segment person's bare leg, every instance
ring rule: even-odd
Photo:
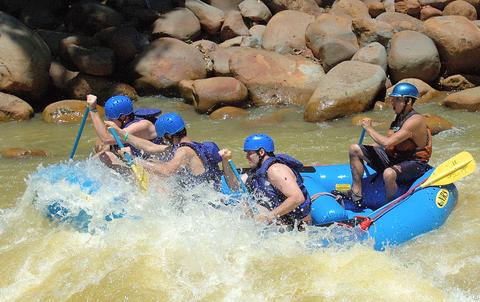
[[[391,168],[388,168],[383,172],[384,184],[385,182],[386,200],[388,201],[392,200],[398,189],[398,186],[396,182],[397,176],[397,174],[395,170]]]
[[[349,151],[350,164],[353,182],[352,187],[352,192],[356,195],[361,196],[362,192],[362,184],[361,182],[364,171],[363,161],[364,157],[362,150],[358,144],[354,144],[350,146]]]

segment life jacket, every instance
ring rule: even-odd
[[[296,182],[305,197],[305,201],[299,206],[291,212],[281,217],[287,221],[291,221],[295,219],[301,219],[308,215],[310,212],[311,201],[310,196],[303,183],[303,179],[300,174],[300,169],[304,166],[301,162],[291,156],[284,154],[278,154],[263,161],[262,165],[257,169],[251,172],[248,177],[246,183],[248,189],[257,199],[261,200],[267,198],[267,204],[263,204],[271,210],[277,207],[286,200],[286,196],[281,191],[276,188],[268,181],[267,172],[271,165],[278,163],[285,164],[292,170],[296,177]]]
[[[148,120],[154,124],[156,120],[162,111],[160,109],[150,108],[139,108],[134,111],[134,118],[122,126],[122,129],[126,128],[131,125],[142,120]],[[137,157],[145,157],[145,153],[141,150],[130,144],[124,143],[125,147],[130,147],[132,154]],[[162,144],[163,142],[162,137],[156,137],[150,141],[156,144]],[[114,150],[119,150],[118,146],[114,146]]]
[[[212,183],[218,191],[220,188],[221,181],[220,181],[222,173],[219,167],[219,164],[222,160],[220,155],[218,154],[219,148],[216,143],[208,141],[203,143],[193,142],[182,142],[173,146],[170,158],[167,160],[171,160],[178,148],[186,146],[194,150],[197,155],[201,160],[205,170],[206,171],[198,175],[193,175],[187,168],[179,172],[180,180],[182,186],[194,185],[205,182]]]
[[[386,148],[386,153],[397,161],[399,162],[407,160],[416,160],[424,162],[428,162],[431,156],[432,152],[432,136],[431,131],[427,126],[427,132],[426,143],[425,147],[420,148],[415,142],[412,138],[410,138],[392,147]],[[397,115],[395,119],[391,124],[390,128],[394,133],[400,130],[403,125],[407,119],[419,113],[413,110],[404,116]]]

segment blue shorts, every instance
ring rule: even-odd
[[[378,173],[382,173],[387,168],[393,168],[397,174],[396,182],[399,184],[409,185],[419,178],[432,167],[427,163],[422,161],[416,160],[397,161],[389,156],[382,147],[379,147],[367,145],[361,145],[360,147],[364,155],[369,166],[373,168]]]

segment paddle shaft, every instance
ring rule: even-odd
[[[247,193],[248,191],[248,190],[245,184],[242,180],[240,174],[239,174],[237,169],[235,165],[231,159],[229,159],[228,162],[236,178],[240,185],[240,187],[243,193]]]
[[[117,144],[120,148],[124,148],[125,147],[118,136],[118,135],[113,127],[109,127],[111,128],[108,128],[109,132],[111,133],[115,140]],[[130,167],[133,163],[133,159],[129,153],[125,152],[124,151],[124,156],[127,162],[127,165]]]
[[[85,126],[89,111],[90,111],[89,107],[87,106],[85,110],[80,124],[77,133],[74,144],[70,153],[69,159],[73,159],[74,156],[79,143],[80,138],[82,134],[84,127]]]

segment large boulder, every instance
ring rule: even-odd
[[[32,107],[26,102],[16,96],[0,92],[0,122],[6,121],[17,120],[27,120],[33,117],[34,111]]]
[[[258,23],[266,23],[273,16],[268,8],[263,2],[255,0],[245,0],[239,4],[239,8],[242,16],[251,20]]]
[[[224,20],[225,13],[221,10],[217,8],[199,0],[185,0],[185,7],[192,11],[198,19],[201,25],[205,32],[209,34],[213,34],[218,33],[221,27]]]
[[[256,106],[279,104],[298,104],[303,105],[307,102],[317,85],[324,72],[320,65],[300,56],[284,55],[269,51],[245,48],[240,48],[231,54],[229,63],[231,74],[243,83],[248,88],[251,99]]]
[[[453,90],[463,90],[476,87],[475,81],[470,78],[472,77],[456,74],[458,75],[453,75],[445,78],[441,77],[439,83],[442,88],[442,90],[452,91]]]
[[[400,1],[396,1],[395,4],[395,10],[396,12],[409,15],[413,17],[418,18],[420,15],[421,6],[418,0],[402,0]]]
[[[0,154],[5,158],[9,158],[20,159],[30,157],[46,157],[49,155],[48,154],[45,150],[37,149],[15,148],[9,148],[1,150]]]
[[[230,73],[230,68],[229,61],[232,54],[238,51],[239,47],[223,48],[219,47],[219,48],[209,53],[209,56],[213,62],[214,70],[215,74],[218,75],[229,75]]]
[[[404,14],[396,12],[386,12],[376,17],[376,21],[381,21],[390,24],[393,28],[394,32],[397,32],[405,30],[410,30],[420,32],[424,32],[424,26],[423,22],[411,16]]]
[[[449,130],[453,127],[452,123],[445,119],[437,115],[431,114],[423,114],[426,120],[427,125],[430,129],[432,133],[432,135],[435,135],[443,131]]]
[[[480,31],[478,27],[466,18],[462,16],[442,16],[428,19],[425,23],[426,33],[435,43],[439,52],[442,63],[442,67],[446,68],[447,74],[466,73],[470,73],[474,74],[480,72]]]
[[[0,11],[0,90],[9,93],[29,99],[39,99],[45,92],[49,83],[49,70],[51,59],[50,51],[48,47],[38,34],[34,33],[15,18]]]
[[[443,12],[440,10],[434,7],[428,5],[424,7],[423,7],[420,12],[420,20],[424,21],[430,18],[443,15]]]
[[[81,121],[87,105],[87,101],[73,100],[62,100],[49,105],[43,110],[42,115],[43,119],[48,123],[62,124],[69,123],[77,123]],[[98,105],[98,111],[100,115],[104,116],[104,109]]]
[[[350,18],[355,19],[370,18],[371,17],[369,13],[367,5],[363,2],[359,0],[339,0],[335,1],[329,13],[336,15],[342,16],[346,15],[352,17]]]
[[[436,81],[439,76],[441,66],[438,51],[433,41],[426,35],[417,32],[406,30],[397,33],[393,36],[388,53],[388,64],[392,81],[397,82],[405,78],[417,78],[430,83]]]
[[[213,112],[209,115],[209,118],[215,120],[225,119],[229,119],[246,116],[249,114],[247,110],[241,108],[229,106],[225,106],[218,109]]]
[[[271,18],[266,27],[263,37],[262,45],[264,49],[271,50],[280,53],[292,53],[296,50],[303,50],[307,48],[306,45],[305,34],[307,26],[314,20],[314,17],[308,14],[302,12],[290,10],[286,10],[278,13]]]
[[[468,2],[463,0],[456,0],[450,3],[444,8],[443,13],[444,16],[452,15],[456,15],[463,16],[472,21],[476,20],[477,18],[477,12],[474,6]]]
[[[190,94],[193,98],[193,103],[197,111],[201,113],[209,112],[219,107],[228,105],[233,106],[231,105],[243,106],[248,96],[248,91],[244,84],[232,77],[214,77],[212,78],[196,80],[191,84],[192,91],[188,92],[188,86],[184,84],[183,90],[187,92],[186,99]]]
[[[310,23],[307,28],[305,35],[308,48],[312,51],[316,58],[320,60],[324,69],[328,70],[337,64],[343,61],[348,60],[358,51],[359,47],[356,36],[352,31],[352,23],[350,19],[343,17],[330,14],[323,14],[315,18],[314,22]]]
[[[388,23],[368,18],[364,18],[362,19],[355,19],[352,24],[354,33],[357,35],[360,46],[363,47],[371,43],[376,42],[380,43],[386,48],[388,44],[393,35],[394,31],[393,26]]]
[[[114,69],[115,61],[114,63],[115,57],[113,52],[110,48],[102,47],[85,48],[80,46],[75,45],[71,45],[67,47],[67,52],[70,60],[80,71],[90,75],[99,76],[108,76],[112,74]]]
[[[281,11],[286,10],[293,10],[303,12],[314,16],[323,13],[323,9],[319,7],[319,3],[317,3],[322,1],[320,0],[265,0],[263,1],[274,14],[276,14]]]
[[[208,1],[210,5],[222,10],[222,11],[227,12],[231,10],[238,10],[238,5],[244,0],[210,0]]]
[[[139,55],[133,64],[136,77],[135,85],[137,89],[144,90],[163,90],[161,89],[176,87],[181,80],[186,79],[192,80],[206,78],[206,71],[204,61],[203,54],[193,46],[187,44],[179,40],[171,38],[162,38],[154,41]]]
[[[153,29],[152,34],[155,38],[164,37],[170,37],[186,41],[187,40],[191,40],[195,38],[200,34],[201,30],[201,26],[199,21],[197,17],[189,9],[183,8],[178,8],[161,16],[153,23]]]
[[[475,112],[476,111],[480,111],[480,87],[476,87],[474,88],[468,89],[448,95],[441,105],[454,109],[465,109],[469,111]]]
[[[51,62],[49,73],[50,77],[54,86],[62,90],[65,89],[67,82],[76,77],[79,73],[78,71],[73,71],[69,70],[62,65],[61,63],[54,61]]]
[[[119,26],[123,21],[122,15],[113,9],[103,4],[91,2],[80,2],[72,5],[66,17],[65,22],[69,31],[81,32],[88,35],[93,34],[103,29],[113,26]]]
[[[352,58],[353,61],[358,61],[377,65],[381,67],[386,71],[387,69],[387,53],[384,46],[377,42],[373,42],[358,50]]]
[[[129,97],[133,100],[137,100],[138,96],[137,93],[133,87],[124,83],[120,83],[108,78],[92,76],[80,73],[75,77],[67,82],[64,89],[65,93],[69,98],[74,99],[85,100],[88,94],[93,94],[98,96],[98,101],[101,105],[110,97],[114,95],[125,95]]]
[[[356,61],[346,61],[339,64],[322,77],[316,89],[305,108],[304,119],[310,122],[321,122],[365,111],[372,107],[376,96],[384,89],[385,85],[386,74],[380,66]]]
[[[220,36],[222,40],[226,40],[231,39],[238,36],[249,36],[249,31],[243,20],[243,18],[240,12],[232,10],[226,13],[224,22],[221,28]]]
[[[48,30],[36,30],[36,32],[43,40],[48,46],[50,50],[52,57],[55,57],[59,55],[59,46],[62,39],[66,38],[71,35],[67,33]]]
[[[116,59],[121,62],[128,62],[130,61],[147,46],[149,42],[147,37],[143,34],[139,32],[136,28],[131,25],[125,25],[117,27],[111,27],[102,31],[95,36],[113,51]]]

